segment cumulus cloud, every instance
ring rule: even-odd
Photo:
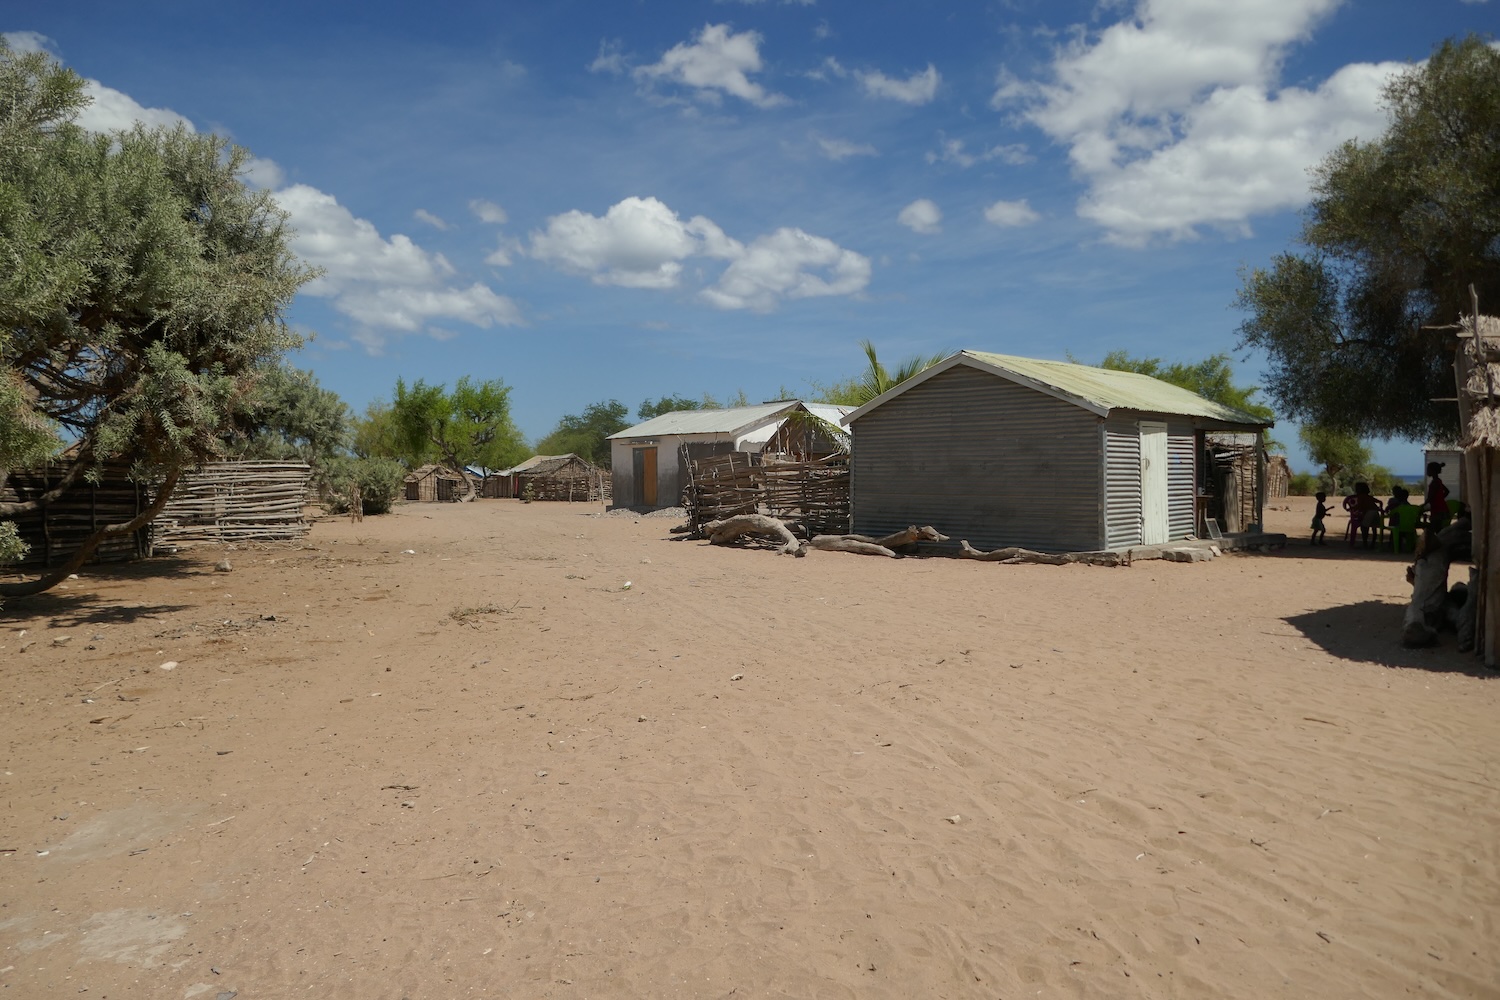
[[[0,38],[4,38],[9,47],[17,53],[22,55],[40,52],[56,55],[56,47],[53,39],[34,31],[15,31],[11,32],[0,32]]]
[[[779,300],[857,294],[868,285],[872,267],[867,257],[840,247],[832,241],[794,228],[782,228],[771,234],[757,238],[728,267],[715,285],[700,294],[704,300],[722,309],[747,309],[764,312],[774,309]]]
[[[1018,227],[1030,225],[1040,220],[1040,215],[1030,207],[1026,198],[1015,201],[999,200],[987,207],[984,213],[985,219],[992,224],[1002,227]]]
[[[270,191],[285,184],[285,173],[275,161],[265,158],[250,156],[240,170],[240,175],[247,184]]]
[[[469,208],[479,220],[486,223],[500,225],[508,221],[508,215],[501,206],[485,199],[474,199],[469,202]]]
[[[874,156],[878,154],[874,146],[867,144],[858,144],[848,140],[822,136],[814,133],[812,137],[823,156],[831,160],[838,161],[857,156]]]
[[[529,255],[566,271],[589,277],[595,284],[658,290],[674,289],[682,285],[687,260],[695,258],[730,261],[717,283],[699,294],[712,305],[727,309],[770,310],[780,299],[852,293],[864,289],[869,277],[869,262],[860,255],[839,247],[832,241],[787,228],[746,245],[726,235],[718,225],[701,215],[684,220],[657,198],[629,197],[610,207],[602,217],[574,210],[550,218],[545,228],[531,234]]]
[[[1190,239],[1206,226],[1233,233],[1247,232],[1251,216],[1302,206],[1308,195],[1307,169],[1343,141],[1356,136],[1373,137],[1386,126],[1379,99],[1382,85],[1399,64],[1350,64],[1311,89],[1279,86],[1279,74],[1289,47],[1308,38],[1343,0],[1252,0],[1227,7],[1212,0],[1139,0],[1129,18],[1090,35],[1081,35],[1057,51],[1047,80],[1027,82],[1002,74],[992,104],[1015,108],[1054,139],[1068,146],[1074,170],[1090,186],[1077,207],[1080,215],[1100,223],[1112,241],[1137,246],[1155,238]]]
[[[977,153],[970,153],[962,139],[950,139],[939,132],[939,149],[925,154],[926,161],[930,164],[943,163],[956,165],[965,170],[979,163],[995,160],[1014,166],[1022,165],[1035,161],[1025,144],[997,145]]]
[[[684,222],[667,206],[656,198],[628,197],[610,208],[602,218],[575,209],[549,219],[545,230],[532,233],[530,255],[576,274],[588,274],[596,284],[661,289],[676,287],[682,272],[682,261],[692,256],[730,257],[741,249],[713,223],[701,215]]]
[[[307,294],[330,299],[335,309],[366,327],[362,344],[381,339],[381,331],[416,332],[429,329],[435,320],[453,320],[485,328],[519,324],[523,320],[515,303],[478,282],[463,288],[449,283],[456,271],[443,255],[426,251],[401,233],[385,239],[370,221],[356,217],[330,194],[300,183],[275,193],[276,201],[291,214],[293,251],[307,263],[323,268],[323,274],[303,288]]]
[[[484,258],[486,264],[498,267],[510,267],[514,258],[524,252],[520,241],[511,237],[501,237],[496,249]]]
[[[926,69],[903,80],[889,77],[878,71],[856,72],[855,75],[869,95],[891,99],[913,105],[923,105],[933,101],[942,78],[935,67],[930,63]]]
[[[898,215],[898,222],[915,232],[922,234],[935,234],[941,231],[942,212],[932,200],[923,198],[916,200],[904,207]]]
[[[769,92],[761,85],[750,80],[749,75],[763,69],[759,48],[761,36],[752,30],[734,34],[727,24],[705,26],[692,43],[680,43],[667,51],[659,62],[633,70],[636,79],[647,83],[661,81],[680,84],[692,88],[700,98],[715,101],[728,94],[767,109],[787,102],[784,96]]]
[[[451,228],[450,224],[440,217],[422,208],[419,208],[413,211],[413,218],[441,231],[445,231]]]

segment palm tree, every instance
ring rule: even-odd
[[[821,391],[821,401],[841,405],[860,406],[881,395],[948,357],[950,352],[941,352],[928,357],[914,356],[904,361],[892,371],[879,360],[876,348],[870,340],[862,340],[860,345],[867,359],[866,371],[845,381],[826,387],[818,387]]]

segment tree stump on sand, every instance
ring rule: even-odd
[[[764,537],[779,541],[778,552],[800,557],[805,555],[805,543],[795,537],[782,521],[765,515],[755,514],[745,514],[704,524],[702,529],[710,544],[721,545],[729,544],[747,535]]]

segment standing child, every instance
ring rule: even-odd
[[[1427,512],[1431,532],[1436,532],[1447,526],[1451,516],[1447,503],[1449,492],[1440,476],[1444,463],[1433,462],[1428,464],[1426,473],[1429,478],[1424,505]]]
[[[1324,522],[1325,517],[1332,512],[1332,507],[1324,505],[1328,495],[1324,492],[1320,492],[1315,495],[1316,506],[1311,526],[1312,530],[1311,545],[1326,545],[1325,537],[1326,533]]]

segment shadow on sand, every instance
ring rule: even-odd
[[[1439,646],[1426,649],[1405,649],[1400,643],[1403,606],[1392,603],[1370,600],[1288,617],[1284,620],[1330,654],[1343,659],[1395,667],[1406,667],[1437,672],[1456,673],[1484,679],[1500,679],[1500,674],[1486,669],[1478,657],[1458,651],[1456,637],[1450,632],[1441,633]]]
[[[183,579],[212,573],[212,568],[201,560],[178,556],[159,556],[133,563],[102,564],[85,567],[74,584],[91,588],[82,592],[61,591],[56,589],[32,596],[8,598],[0,612],[0,618],[50,618],[56,627],[130,623],[139,619],[188,609],[191,605],[143,605],[114,597],[104,598],[91,586],[95,584],[124,584],[128,591],[130,581],[145,580]]]

